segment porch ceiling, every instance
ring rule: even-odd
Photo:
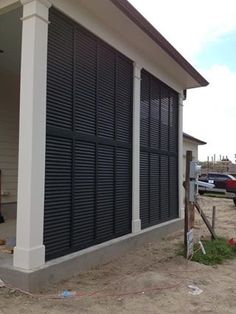
[[[20,19],[22,15],[22,8],[18,8],[1,15],[0,16],[0,71],[7,71],[15,74],[19,73],[20,69],[20,62],[21,40],[21,21]]]

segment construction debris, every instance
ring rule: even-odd
[[[5,287],[5,283],[0,279],[0,288],[4,288]]]
[[[8,245],[7,246],[7,241],[4,239],[0,239],[0,253],[4,253],[13,254],[13,247]]]
[[[198,287],[194,285],[188,285],[188,289],[189,288],[193,291],[189,291],[189,294],[194,295],[199,295],[204,291]]]
[[[2,253],[13,254],[14,250],[9,248],[1,247],[0,248],[0,253]]]
[[[6,240],[4,239],[0,239],[0,246],[5,245],[6,244]]]

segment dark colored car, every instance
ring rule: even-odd
[[[205,193],[203,192],[211,192],[222,193],[226,193],[226,182],[229,180],[236,180],[236,178],[231,175],[223,173],[209,172],[208,174],[204,174],[199,177],[199,181],[201,181],[214,184],[214,187],[212,188],[200,187],[199,185],[199,194],[201,195]]]

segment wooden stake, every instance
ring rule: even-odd
[[[4,223],[4,217],[2,215],[2,201],[1,196],[2,192],[1,187],[1,169],[0,171],[0,223]]]
[[[206,225],[212,236],[212,239],[216,240],[215,239],[217,238],[215,233],[211,225],[206,216],[200,207],[200,206],[196,201],[194,204],[196,208],[201,216]]]
[[[190,181],[190,164],[192,160],[192,151],[187,151],[186,154],[186,164],[185,181],[185,185],[184,183],[185,191],[185,216],[184,235],[184,241],[185,253],[185,257],[188,258],[187,249],[187,234],[190,229],[189,226],[189,218],[190,204],[189,199]]]
[[[215,224],[216,212],[216,208],[217,207],[213,206],[212,217],[212,229],[215,233]],[[213,236],[212,239],[213,241]]]
[[[195,214],[195,208],[193,203],[190,203],[189,208],[189,227],[190,229],[194,228]]]

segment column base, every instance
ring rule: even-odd
[[[141,220],[139,219],[135,220],[133,220],[132,223],[132,233],[139,233],[141,230]]]
[[[45,246],[43,245],[41,246],[29,249],[19,248],[21,247],[16,247],[14,248],[14,252],[13,263],[14,267],[20,268],[26,270],[32,270],[41,266],[45,264]]]

